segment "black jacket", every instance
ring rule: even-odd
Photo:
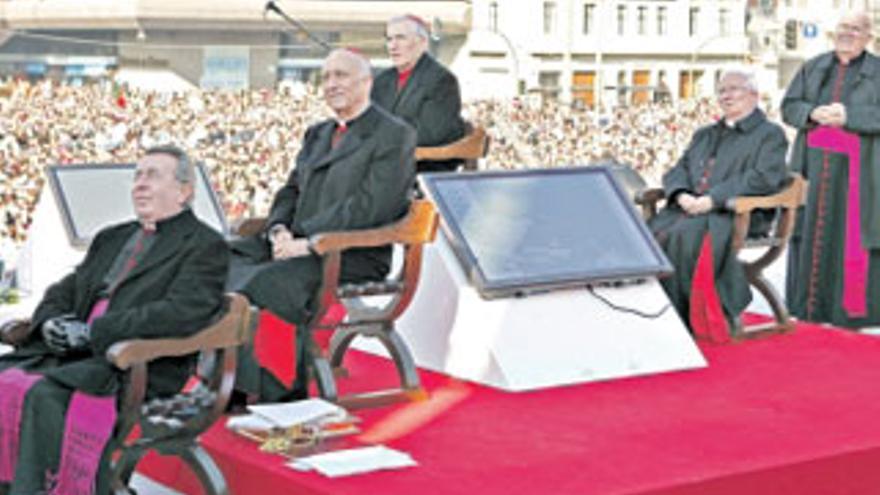
[[[46,372],[46,376],[76,389],[104,394],[113,393],[119,375],[105,358],[105,351],[114,343],[134,338],[165,338],[191,335],[209,324],[222,308],[224,284],[228,266],[228,252],[222,236],[200,221],[187,209],[177,215],[158,223],[155,241],[140,263],[120,282],[111,298],[107,312],[91,324],[91,349],[85,354],[64,357],[61,365]],[[72,312],[84,322],[103,289],[105,275],[128,240],[140,227],[139,222],[129,222],[102,230],[94,239],[83,262],[71,273],[49,288],[33,314],[30,342],[15,353],[48,353],[38,329],[46,319]],[[176,393],[190,374],[192,358],[165,358],[149,365],[149,392]]]
[[[465,125],[460,115],[461,109],[461,99],[458,82],[455,76],[426,52],[417,62],[407,83],[401,92],[397,92],[398,70],[394,67],[382,71],[374,80],[371,95],[373,102],[404,120],[417,130],[417,146],[424,147],[446,145],[459,139],[465,135]],[[461,161],[435,162],[423,161],[418,163],[417,171],[454,170]]]

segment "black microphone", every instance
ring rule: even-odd
[[[270,0],[265,5],[263,14],[265,19],[267,13],[271,11],[274,12],[279,15],[282,15],[282,13],[277,5],[274,1]]]
[[[297,30],[302,32],[313,42],[329,52],[333,49],[328,43],[314,35],[307,29],[300,22],[286,14],[275,2],[274,0],[269,0],[265,5],[263,14],[265,19],[267,12],[274,12]]]

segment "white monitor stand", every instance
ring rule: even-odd
[[[649,319],[612,309],[584,289],[556,291],[519,298],[487,300],[482,298],[466,278],[442,231],[434,244],[426,247],[418,290],[407,312],[398,320],[397,329],[408,343],[418,366],[509,391],[523,391],[563,385],[706,367],[706,362],[674,309],[670,307],[657,318]],[[616,288],[598,287],[595,291],[617,305],[636,309],[645,313],[656,313],[668,305],[668,299],[658,281],[652,278],[643,283]],[[361,338],[353,344],[360,349],[382,354],[381,346]]]

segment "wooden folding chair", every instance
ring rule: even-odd
[[[774,319],[769,322],[743,326],[740,315],[731,316],[734,339],[745,339],[767,334],[786,332],[795,326],[783,300],[765,277],[763,271],[782,255],[791,237],[798,207],[804,204],[807,190],[807,182],[800,174],[790,173],[783,190],[775,194],[766,196],[741,196],[732,199],[727,206],[735,214],[733,234],[731,240],[732,251],[743,265],[748,282],[758,290],[771,306]],[[768,235],[757,237],[749,237],[749,228],[752,212],[758,209],[778,209],[777,218]],[[659,202],[665,198],[664,190],[657,188],[640,191],[636,198],[636,203],[641,205],[644,217],[647,221],[656,214]],[[761,250],[761,254],[749,261],[743,259],[738,256],[744,248]]]

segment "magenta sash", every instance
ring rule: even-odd
[[[116,419],[115,397],[98,397],[75,391],[68,408],[59,468],[55,486],[50,489],[49,495],[89,495],[94,493],[96,477],[103,451],[113,431]]]
[[[26,373],[18,369],[8,369],[0,374],[0,482],[9,483],[13,480],[18,460],[21,416],[22,408],[26,394],[35,383],[42,378],[38,375]]]
[[[858,135],[833,127],[821,126],[809,132],[807,138],[808,147],[821,149],[830,152],[847,154],[849,165],[845,239],[844,254],[844,278],[843,309],[852,318],[867,316],[867,296],[866,292],[869,263],[868,253],[862,243],[861,233],[860,188],[860,140]]]

